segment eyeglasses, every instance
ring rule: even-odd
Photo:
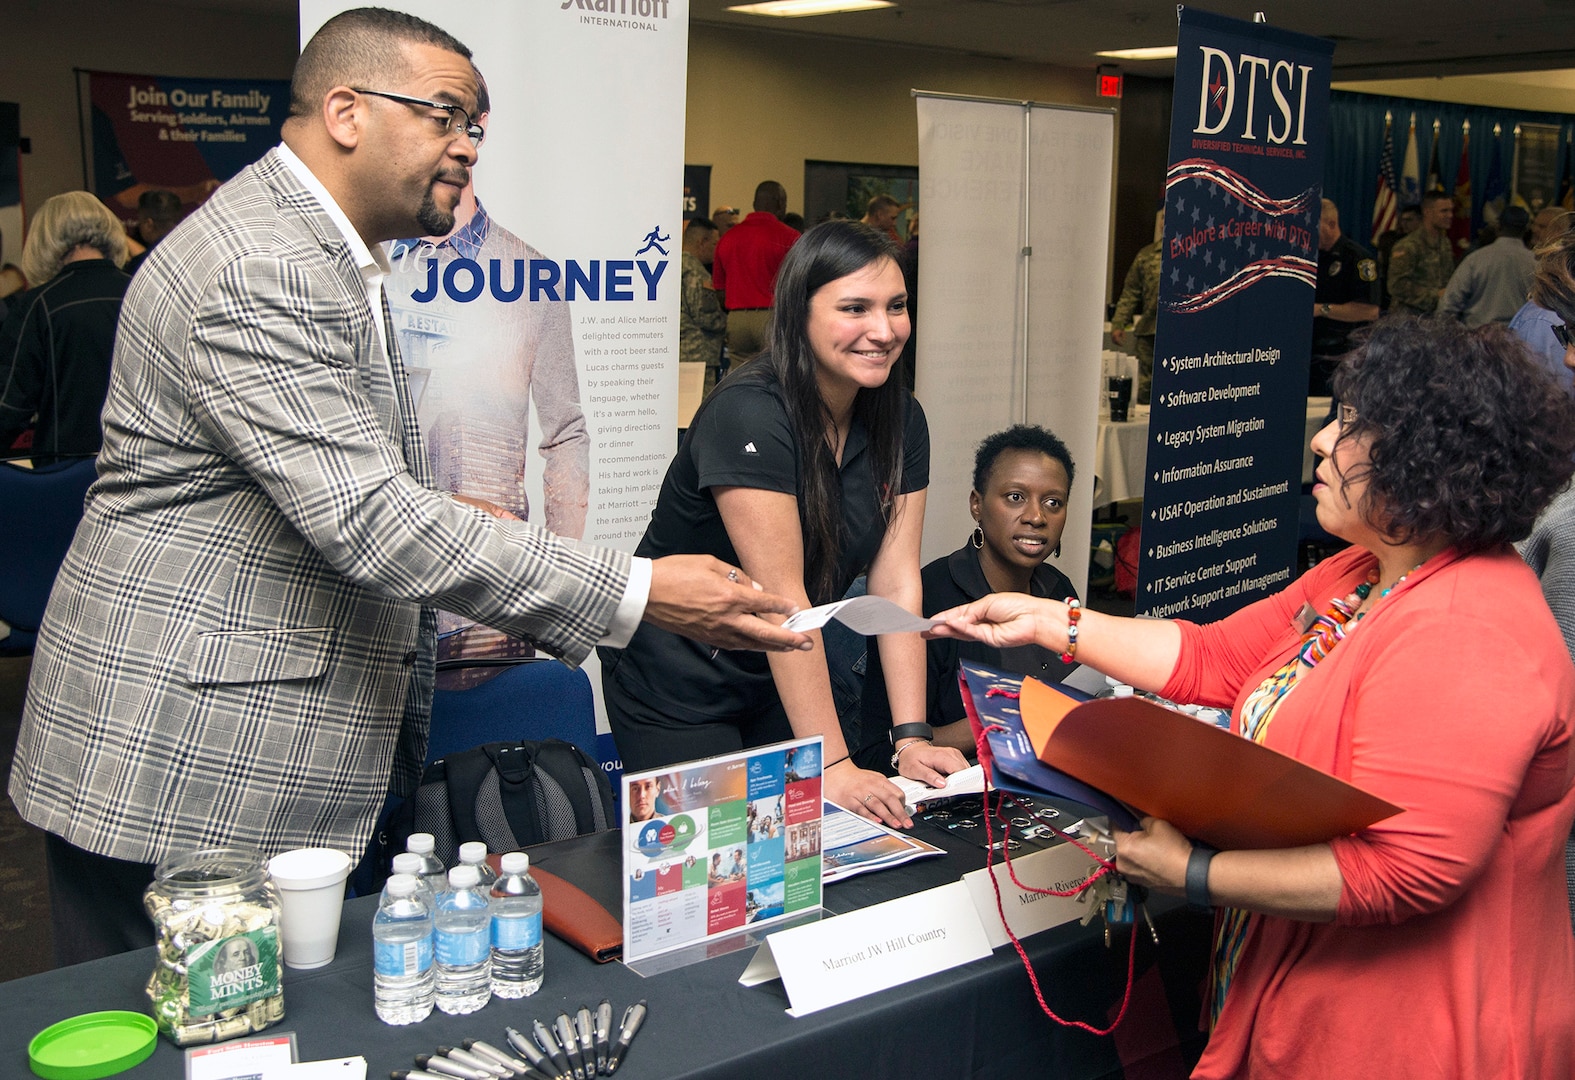
[[[480,147],[485,136],[485,129],[473,120],[468,112],[459,106],[390,92],[351,87],[354,92],[383,98],[412,106],[440,110],[447,115],[441,122],[435,115],[432,119],[443,124],[447,136],[451,139],[462,134],[468,138],[473,146]]]
[[[1571,348],[1575,338],[1566,324],[1560,323],[1550,323],[1550,328],[1558,343],[1565,349]]]
[[[1337,414],[1337,420],[1341,430],[1356,424],[1358,416],[1355,406],[1343,402],[1338,405]]]

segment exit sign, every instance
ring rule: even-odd
[[[1122,98],[1123,77],[1122,73],[1109,73],[1102,71],[1097,74],[1099,96],[1109,98]]]

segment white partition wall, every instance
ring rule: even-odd
[[[1071,452],[1078,469],[1060,556],[1054,561],[1081,591],[1086,587],[1114,152],[1114,113],[1029,102],[966,98],[917,92],[923,242],[920,262],[917,395],[929,416],[932,462],[922,558],[927,562],[954,550],[974,527],[967,508],[974,450],[982,437],[1016,423],[1037,423],[1057,433]]]

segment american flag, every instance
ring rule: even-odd
[[[1378,181],[1378,190],[1372,215],[1371,238],[1374,242],[1384,233],[1396,227],[1398,214],[1398,206],[1392,149],[1391,117],[1386,114]]]

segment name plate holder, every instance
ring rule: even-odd
[[[1007,924],[1019,939],[1080,918],[1088,911],[1089,898],[1080,902],[1073,896],[1059,897],[1018,887],[1004,861],[987,870],[982,868],[964,875],[960,882],[967,888],[992,950],[1008,943]],[[1071,843],[1060,844],[1011,860],[1011,869],[1023,885],[1041,889],[1066,890],[1086,880],[1100,865]],[[993,873],[1000,886],[1000,910],[988,875]],[[1006,924],[1002,923],[1001,910],[1006,914]]]
[[[805,925],[774,932],[762,944],[738,981],[748,988],[780,977],[790,1001],[789,1016],[800,1017],[990,955],[992,947],[967,886],[961,881]]]

